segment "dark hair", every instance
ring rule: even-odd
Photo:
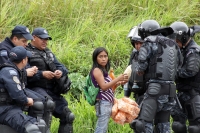
[[[107,54],[108,56],[108,54],[107,50],[103,47],[99,47],[95,49],[93,53],[92,60],[93,58],[93,63],[92,70],[97,67],[102,70],[105,75],[106,72],[107,74],[110,69],[110,62],[108,57],[108,61],[104,69],[101,65],[99,65],[97,61],[97,57],[101,52],[105,51]]]
[[[14,37],[18,37],[16,38],[20,39],[25,37],[21,34],[12,34],[10,37],[11,41]]]

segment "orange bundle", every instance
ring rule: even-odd
[[[138,104],[133,100],[129,98],[125,97],[123,97],[122,100],[126,103],[136,106],[138,106]]]
[[[116,99],[114,99],[114,104],[112,108],[111,118],[112,117],[113,119],[116,115],[118,111],[118,107],[117,109],[118,104],[118,100]]]
[[[125,97],[121,99],[115,99],[114,104],[112,109],[112,113],[111,118],[117,123],[123,125],[123,124],[132,122],[136,117],[137,119],[140,109],[138,108],[138,104],[134,101],[129,98],[125,98]]]
[[[115,78],[114,71],[115,70],[111,69],[109,75],[112,80],[116,79]],[[114,92],[117,87],[115,84],[112,88],[112,89]]]
[[[119,124],[123,124],[122,125],[124,124],[126,120],[126,116],[124,112],[119,111],[114,118],[114,121]]]

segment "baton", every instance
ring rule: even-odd
[[[180,107],[181,111],[182,109],[182,107],[178,98],[177,95],[175,97],[179,107]]]

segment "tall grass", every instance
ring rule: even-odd
[[[178,0],[174,1],[170,0],[94,0],[10,0],[12,1],[4,0],[0,0],[0,40],[3,40],[7,36],[9,36],[15,25],[22,24],[28,26],[31,31],[36,27],[42,27],[46,28],[53,39],[48,45],[55,54],[59,61],[65,64],[71,73],[78,73],[84,76],[86,76],[91,67],[92,61],[92,53],[95,48],[99,46],[103,46],[107,48],[109,52],[109,56],[111,60],[111,64],[114,69],[116,74],[122,73],[128,63],[130,52],[133,51],[129,41],[126,37],[131,27],[137,25],[147,19],[154,19],[158,21],[161,26],[168,26],[175,21],[183,21],[190,25],[195,25],[200,23],[200,12],[199,14],[200,4],[199,0]],[[69,100],[69,105],[76,116],[75,125],[74,129],[76,133],[84,132],[93,132],[94,130],[96,119],[94,109],[86,103],[82,96],[80,102],[73,100],[73,102],[70,101],[73,96],[67,95],[67,99]],[[109,125],[109,133],[126,132],[131,132],[129,126],[120,126],[115,124],[111,121]],[[58,126],[58,120],[54,118],[52,125],[52,132],[56,133]],[[198,33],[195,40],[200,43]],[[75,79],[73,83],[78,85],[79,81]]]
[[[75,99],[72,101],[70,101],[71,97],[70,95],[66,95],[66,99],[68,99],[69,105],[69,107],[75,115],[74,127],[74,133],[93,133],[95,129],[97,119],[95,111],[94,106],[90,106],[85,100],[83,95],[80,96],[80,102],[76,101]],[[129,124],[121,125],[114,123],[112,119],[110,119],[108,133],[128,133],[132,132],[132,131],[129,126]],[[58,119],[54,118],[53,117],[53,122],[51,126],[51,132],[53,133],[57,133],[59,123]],[[119,94],[115,97],[120,98],[122,97],[122,94]]]
[[[198,24],[200,20],[199,17],[199,9],[200,5],[198,0],[178,0],[174,1],[168,0],[148,0],[150,1],[142,0],[138,1],[128,0],[54,0],[15,0],[11,1],[1,0],[0,10],[1,14],[0,21],[0,40],[3,40],[3,38],[10,35],[10,31],[16,24],[23,24],[29,27],[31,31],[36,27],[45,27],[49,32],[53,39],[49,44],[49,46],[53,51],[61,62],[65,64],[69,68],[70,72],[77,72],[81,73],[85,76],[89,69],[91,64],[91,54],[94,49],[99,46],[103,46],[107,48],[109,52],[112,61],[112,65],[116,71],[118,73],[122,72],[126,65],[132,48],[129,41],[126,37],[131,27],[138,24],[147,19],[155,19],[163,26],[169,25],[174,21],[184,21],[189,25]]]

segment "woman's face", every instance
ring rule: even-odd
[[[142,42],[136,41],[135,44],[135,48],[138,52],[139,51],[141,46],[142,46]]]
[[[106,52],[104,51],[102,51],[102,53],[101,51],[97,57],[97,63],[103,67],[105,67],[108,61],[108,56]]]
[[[179,48],[182,48],[183,46],[181,42],[177,39],[176,38],[177,45],[178,43]]]

